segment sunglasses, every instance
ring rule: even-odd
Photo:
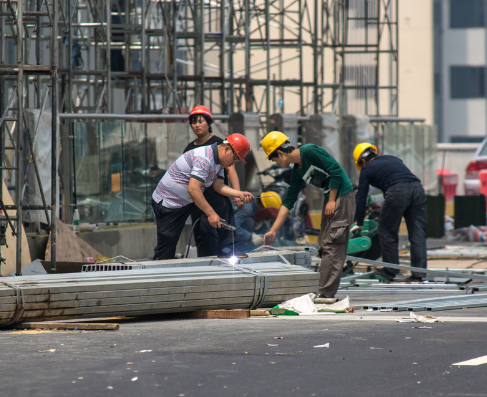
[[[230,145],[229,147],[231,148],[233,155],[235,163],[236,162],[240,161],[240,159],[236,153]]]

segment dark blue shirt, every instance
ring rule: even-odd
[[[359,185],[356,200],[356,213],[357,225],[362,226],[364,221],[369,185],[379,189],[385,194],[388,188],[399,183],[420,181],[406,166],[401,159],[390,155],[384,155],[376,157],[365,165],[360,172]]]

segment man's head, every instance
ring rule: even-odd
[[[281,132],[277,131],[272,131],[265,136],[262,142],[262,146],[266,154],[266,158],[270,160],[275,162],[278,166],[285,168],[290,164],[285,160],[285,155],[290,153],[296,148],[290,144],[289,138]]]
[[[266,191],[261,194],[261,198],[257,200],[257,212],[255,215],[257,222],[261,222],[267,219],[275,219],[277,216],[280,208],[282,204],[282,200],[278,193],[273,191]]]
[[[219,156],[220,164],[225,168],[234,165],[238,161],[242,161],[246,163],[244,159],[250,150],[250,145],[247,139],[243,135],[236,133],[237,134],[232,134],[227,137],[222,144],[219,145]]]
[[[359,143],[354,150],[353,155],[357,170],[361,171],[362,168],[372,159],[377,156],[377,147],[369,143]]]
[[[212,115],[210,111],[207,107],[200,105],[194,107],[188,117],[189,123],[193,131],[198,137],[207,135],[208,133],[212,133],[212,127],[211,129],[212,119]]]

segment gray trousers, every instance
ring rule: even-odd
[[[332,219],[328,219],[325,215],[326,201],[323,205],[320,236],[319,237],[319,253],[321,257],[320,274],[320,281],[318,293],[330,298],[334,298],[340,283],[343,267],[346,260],[350,230],[355,214],[355,193],[352,191],[336,199],[335,212]]]

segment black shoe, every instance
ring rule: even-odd
[[[395,278],[395,274],[393,273],[392,273],[385,268],[384,267],[382,268],[374,268],[374,272],[378,275],[382,276],[386,278],[390,281],[391,281]]]
[[[407,278],[403,281],[407,283],[417,282],[421,282],[423,281],[422,277],[419,277],[411,276]]]
[[[315,297],[314,302],[314,303],[319,304],[332,304],[338,301],[338,299],[336,298],[329,298],[321,294],[319,294]]]

